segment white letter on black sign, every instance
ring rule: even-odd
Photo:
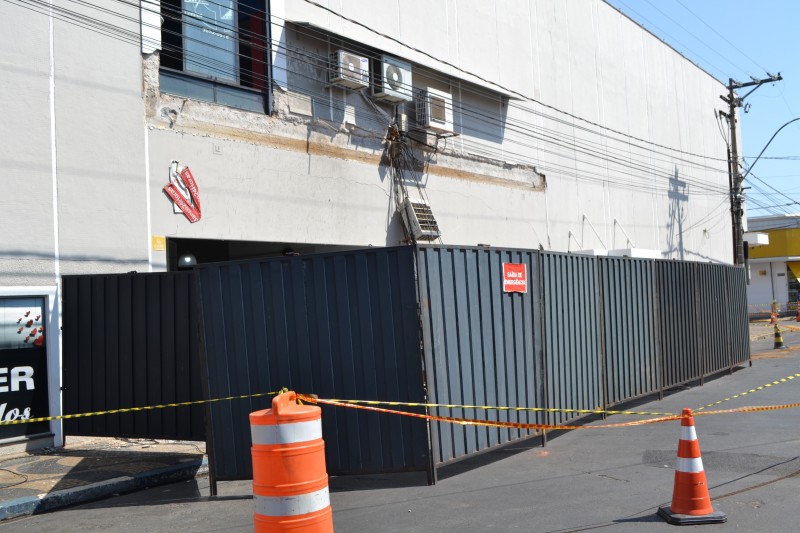
[[[11,391],[19,391],[20,382],[24,382],[26,386],[26,390],[34,390],[34,382],[32,377],[34,373],[33,368],[29,366],[25,366],[21,367],[14,367],[11,371]]]

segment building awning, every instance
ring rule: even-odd
[[[787,265],[796,279],[800,279],[800,261],[787,261]]]

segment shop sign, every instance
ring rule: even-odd
[[[47,366],[45,335],[44,298],[0,298],[0,422],[4,422],[49,416]],[[0,440],[49,432],[49,422],[38,422],[12,425],[0,425]]]
[[[170,182],[163,188],[164,192],[173,202],[175,212],[182,212],[191,223],[195,223],[201,219],[202,214],[199,195],[199,187],[188,166],[183,166],[177,161],[173,161],[170,166],[169,176]]]

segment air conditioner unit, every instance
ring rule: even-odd
[[[417,124],[421,129],[439,132],[445,132],[449,133],[453,132],[453,112],[452,95],[448,93],[431,88],[425,89],[416,89],[416,102]]]
[[[429,204],[426,201],[406,198],[403,204],[403,209],[402,216],[407,229],[415,240],[431,241],[439,238],[441,234]]]
[[[353,89],[359,89],[369,87],[369,61],[366,57],[358,56],[357,54],[343,50],[336,50],[330,57],[329,82],[333,84]]]
[[[386,56],[381,56],[380,61],[379,68],[374,69],[375,75],[372,92],[374,98],[386,101],[399,103],[412,100],[412,72],[410,64],[398,59]]]

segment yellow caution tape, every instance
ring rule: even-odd
[[[0,422],[0,426],[22,424],[40,422],[58,420],[63,420],[88,417],[94,416],[146,411],[172,407],[177,407],[206,404],[210,403],[233,400],[260,397],[280,394],[288,391],[288,389],[284,388],[276,392],[260,393],[245,395],[223,397],[206,400],[201,400],[136,407],[115,409],[111,410],[45,417],[22,419]]]
[[[450,404],[342,399],[320,399],[313,395],[297,394],[298,402],[316,403],[355,408],[466,425],[501,427],[517,429],[574,429],[623,427],[664,422],[681,418],[681,414],[646,411],[626,411],[591,409],[546,408]],[[648,416],[657,418],[620,423],[589,426],[581,426],[513,423],[438,416],[372,407],[380,405],[402,407],[418,407],[456,409],[473,409],[515,412],[535,412]],[[72,419],[104,415],[146,411],[166,408],[199,405],[225,401],[271,396],[288,392],[287,387],[274,392],[232,396],[201,400],[116,409],[93,412],[23,419],[0,422],[0,426]],[[800,374],[795,374],[699,408],[694,411],[697,416],[704,415],[767,411],[800,407],[800,403],[771,406],[744,407],[735,409],[699,412],[705,409],[800,377]]]
[[[421,407],[455,409],[473,409],[507,411],[547,412],[554,413],[602,414],[615,415],[669,416],[674,416],[676,413],[630,411],[623,411],[592,409],[545,408],[497,406],[475,405],[446,404],[428,403],[398,402],[363,400],[333,399],[327,399],[326,401],[345,404],[362,405],[379,405],[409,407]]]
[[[750,394],[770,388],[773,386],[788,382],[796,378],[800,378],[800,374],[795,374],[774,381],[770,383],[754,388],[713,403],[705,405],[695,409],[695,412],[699,412],[706,408],[715,406],[723,403],[729,401],[746,396]]]

